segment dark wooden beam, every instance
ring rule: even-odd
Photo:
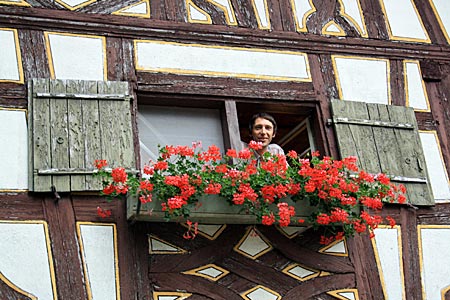
[[[264,100],[270,100],[313,101],[317,99],[311,82],[272,82],[252,80],[245,80],[234,78],[216,78],[200,76],[177,75],[145,72],[138,72],[137,75],[139,90],[141,92],[150,92],[180,94],[212,96],[255,99]]]
[[[439,45],[433,45],[375,40],[371,40],[360,38],[333,38],[310,34],[299,34],[295,32],[274,32],[229,26],[193,24],[182,22],[168,22],[157,20],[132,18],[119,16],[92,14],[84,14],[73,12],[31,8],[9,7],[0,7],[0,26],[5,27],[54,31],[56,27],[60,31],[77,32],[87,34],[96,34],[100,32],[107,36],[124,37],[132,39],[154,39],[185,42],[195,42],[233,46],[257,47],[313,53],[329,53],[355,55],[365,55],[404,59],[422,59],[431,58],[437,60],[450,61],[450,47]],[[178,19],[178,13],[174,15]]]

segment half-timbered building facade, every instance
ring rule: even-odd
[[[112,300],[250,299],[439,300],[450,300],[450,188],[448,174],[450,167],[450,1],[443,0],[35,0],[0,0],[0,299],[73,300],[77,299]],[[248,121],[254,113],[263,111],[270,113],[280,122],[276,142],[287,151],[292,149],[303,155],[312,151],[337,158],[356,154],[362,167],[370,173],[386,172],[408,187],[408,205],[388,204],[382,213],[391,215],[398,225],[378,227],[372,240],[366,234],[322,246],[318,233],[302,225],[283,228],[254,225],[233,216],[217,216],[199,226],[199,235],[193,240],[183,240],[184,224],[152,220],[152,211],[136,210],[136,204],[124,201],[109,202],[99,195],[100,183],[92,177],[94,159],[106,159],[114,165],[138,169],[157,153],[158,144],[189,144],[200,139],[204,145],[217,144],[221,149],[236,148],[248,139]],[[98,208],[112,211],[110,216],[99,217]]]

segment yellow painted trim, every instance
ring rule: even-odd
[[[208,264],[194,269],[182,272],[184,274],[197,276],[205,278],[212,281],[217,281],[230,273],[229,271],[218,266],[214,264]],[[212,277],[205,274],[199,273],[198,272],[209,268],[213,268],[218,270],[222,272],[223,273],[216,277]]]
[[[219,3],[214,0],[205,0],[213,4],[218,7],[222,10],[224,11],[226,20],[228,25],[238,25],[236,17],[232,4],[230,0],[226,0],[229,4],[230,12],[234,17],[234,21],[231,21],[229,16],[227,7]]]
[[[33,300],[38,300],[37,297],[29,293],[28,293],[21,289],[9,280],[3,275],[1,271],[0,272],[0,281],[2,281],[8,286],[20,294]]]
[[[313,0],[308,0],[309,4],[310,2],[311,9],[304,14],[301,22],[302,26],[302,27],[299,26],[300,22],[298,19],[297,14],[297,10],[295,2],[295,0],[290,0],[292,9],[292,11],[296,27],[296,31],[299,32],[308,32],[308,30],[306,24],[307,18],[316,11],[316,9],[312,1]]]
[[[393,228],[389,225],[379,225],[378,228],[388,229],[393,229],[397,230],[397,243],[399,251],[399,264],[400,276],[402,283],[402,300],[406,300],[405,284],[403,262],[402,240],[401,231],[401,226],[395,225]],[[375,238],[372,238],[371,240],[375,258],[377,265],[379,275],[385,299],[387,299],[387,290],[383,270],[381,264],[381,260],[379,254],[378,249]]]
[[[163,240],[152,234],[150,234],[148,235],[149,243],[149,254],[176,254],[174,255],[186,254],[187,252],[187,251],[181,248]],[[162,243],[170,246],[174,248],[180,250],[176,252],[172,251],[153,251],[151,245],[150,239],[154,239]]]
[[[282,299],[281,295],[275,291],[272,290],[268,288],[261,285],[258,285],[240,294],[243,299],[250,300],[254,300],[249,298],[248,299],[247,295],[252,292],[258,289],[262,289],[278,297],[275,299],[278,300]]]
[[[224,231],[227,226],[226,224],[222,224],[219,226],[221,226],[214,234],[213,236],[209,235],[208,234],[204,232],[199,229],[198,230],[198,234],[210,240],[214,240]],[[190,228],[184,223],[180,223],[183,227],[188,228]],[[200,225],[209,225],[207,224],[197,224]],[[219,225],[218,223],[217,225]]]
[[[340,240],[336,240],[328,245],[318,250],[318,252],[326,255],[330,255],[344,257],[348,257],[348,250],[347,243],[345,238],[344,238]],[[329,249],[341,242],[345,243],[344,244],[345,253],[333,252],[325,252]]]
[[[426,37],[426,39],[413,38],[408,37],[404,37],[394,36],[388,19],[386,9],[384,4],[384,0],[380,0],[380,4],[385,18],[386,28],[387,26],[389,36],[391,40],[403,41],[412,42],[431,43],[431,41],[418,11],[413,1],[414,0],[410,0],[412,6],[421,25],[423,31]]]
[[[270,30],[271,28],[271,23],[270,16],[268,8],[267,0],[262,0],[264,3],[264,7],[265,13],[267,20],[267,26],[263,26],[261,22],[261,18],[255,2],[257,0],[251,0],[252,4],[255,14],[257,20],[258,28],[261,29],[266,29]]]
[[[408,63],[412,63],[417,65],[418,67],[422,87],[428,109],[414,109],[414,111],[421,112],[430,112],[430,107],[427,90],[426,87],[424,80],[422,78],[422,74],[419,61],[417,60],[403,60],[403,66],[404,72],[403,70],[404,76],[405,87],[406,99],[406,106],[410,107],[409,106],[409,95],[408,80],[406,64]]]
[[[357,289],[338,289],[340,290],[335,290],[327,292],[326,293],[332,296],[333,296],[338,299],[343,300],[350,300],[349,298],[339,295],[339,293],[348,292],[352,292],[356,298],[354,299],[359,300],[359,296],[358,291]]]
[[[145,18],[150,18],[151,10],[150,4],[149,0],[142,0],[140,1],[135,3],[127,6],[111,13],[113,15],[117,15],[134,17]],[[123,12],[128,9],[139,5],[143,3],[146,3],[146,10],[145,14],[137,13],[135,13]]]
[[[13,5],[18,6],[22,6],[31,7],[31,5],[26,2],[22,0],[21,2],[15,2],[9,1],[5,0],[7,1],[0,1],[0,4]]]
[[[73,6],[68,5],[68,4],[61,0],[55,0],[55,1],[63,6],[68,9],[72,11],[73,11],[79,8],[84,7],[93,3],[97,1],[98,0],[88,0],[81,3],[77,5],[72,7]]]
[[[27,113],[28,110],[27,109],[19,108],[4,107],[0,107],[0,110],[13,111],[22,111],[26,113]]]
[[[447,177],[447,181],[450,185],[450,180],[445,163],[445,161],[443,157],[442,150],[440,143],[440,141],[436,130],[419,130],[419,133],[430,133],[434,134],[436,142],[437,142],[438,150],[440,155],[440,159],[446,176]]]
[[[333,274],[332,273],[325,271],[321,271],[319,275],[319,277],[329,276]]]
[[[24,193],[30,191],[27,189],[0,189],[0,193]]]
[[[208,24],[212,24],[212,20],[210,15],[206,12],[200,8],[191,0],[185,0],[186,9],[187,11],[188,21],[191,23]],[[196,10],[204,16],[206,17],[206,20],[201,20],[193,19],[191,13],[191,7],[195,8]]]
[[[46,242],[47,254],[49,265],[49,270],[52,288],[53,296],[53,300],[57,300],[57,294],[56,279],[53,261],[53,257],[51,247],[50,235],[49,234],[48,225],[46,221],[38,220],[13,221],[7,220],[0,220],[0,223],[19,224],[38,224],[43,225],[44,229],[45,238]]]
[[[305,226],[294,226],[297,227],[301,227],[305,229],[305,230],[301,231],[303,230],[296,231],[293,233],[289,235],[286,231],[282,230],[284,229],[278,225],[275,225],[275,229],[276,227],[278,231],[288,238],[291,239],[306,231],[309,228]]]
[[[321,275],[321,271],[296,263],[294,263],[289,265],[282,270],[282,274],[283,273],[298,280],[303,282],[313,278],[318,277]],[[290,272],[288,272],[296,267],[300,267],[309,271],[314,272],[313,274],[303,277],[298,276]]]
[[[448,43],[450,43],[450,35],[447,31],[440,16],[438,11],[436,7],[435,8],[434,0],[430,0],[429,2],[430,2],[432,9],[433,10],[436,17],[441,28],[443,32],[445,37],[446,37]]]
[[[99,39],[102,41],[103,69],[103,80],[107,82],[107,65],[106,42],[106,38],[103,36],[94,35],[76,34],[71,33],[53,32],[44,32],[45,45],[48,56],[49,67],[51,79],[56,79],[52,53],[51,48],[49,36],[52,35],[56,35],[67,36],[87,38],[95,39]]]
[[[93,299],[92,292],[90,285],[90,280],[87,266],[84,253],[85,254],[83,241],[81,233],[81,225],[96,226],[103,226],[112,227],[113,231],[114,258],[115,275],[116,291],[116,300],[120,300],[120,282],[119,273],[118,254],[117,235],[116,224],[112,223],[105,223],[83,222],[76,222],[77,234],[78,239],[80,247],[81,257],[83,265],[83,270],[85,279],[85,283],[88,296],[89,300]]]
[[[13,33],[15,46],[16,58],[16,62],[18,70],[19,79],[18,80],[4,79],[0,79],[0,82],[11,82],[21,84],[25,83],[24,82],[24,76],[23,69],[21,52],[20,48],[20,44],[18,36],[18,31],[17,29],[7,28],[0,28],[0,31],[12,31]]]
[[[249,226],[247,229],[246,233],[244,235],[240,240],[234,247],[233,250],[253,260],[267,253],[273,249],[273,247],[267,239],[253,226]],[[239,249],[239,248],[247,238],[250,234],[251,232],[255,232],[268,246],[268,248],[252,256],[245,252]]]
[[[324,25],[321,31],[322,36],[323,35],[340,36],[346,36],[346,34],[344,30],[333,20],[330,21]],[[336,26],[339,31],[340,32],[328,31],[327,31],[330,26],[332,26],[332,25]]]
[[[210,45],[194,43],[186,43],[172,42],[153,40],[134,40],[134,61],[136,70],[141,71],[161,73],[172,73],[184,75],[196,75],[227,76],[241,78],[273,80],[277,80],[301,82],[312,82],[308,57],[304,52],[286,51],[269,49],[222,46]],[[191,47],[197,47],[217,49],[235,50],[239,51],[272,53],[296,55],[301,56],[305,59],[305,65],[307,76],[306,78],[260,75],[255,74],[235,73],[200,70],[201,71],[170,68],[149,68],[141,67],[138,62],[138,56],[137,49],[138,43],[152,43],[173,45]]]
[[[176,296],[179,297],[173,300],[182,300],[186,299],[192,295],[191,293],[173,292],[158,292],[154,291],[153,294],[153,299],[155,300],[159,300],[159,297],[162,296],[168,296],[168,297],[172,296]]]
[[[445,295],[449,290],[450,292],[450,285],[445,288],[441,290],[441,300],[445,300]]]
[[[342,0],[338,0],[341,6],[340,13],[343,16],[354,25],[358,32],[360,33],[361,37],[363,37],[367,38],[368,34],[367,29],[365,23],[364,15],[361,7],[360,0],[356,0],[356,2],[357,2],[363,28],[361,28],[354,18],[349,15],[345,12],[345,8],[344,4]]]
[[[386,64],[386,73],[388,100],[388,104],[391,104],[391,93],[390,72],[390,63],[388,59],[377,58],[371,57],[351,56],[350,54],[349,56],[343,55],[331,55],[332,62],[333,68],[335,74],[336,84],[338,90],[339,98],[345,100],[347,99],[343,99],[343,94],[342,87],[340,81],[339,75],[339,71],[337,67],[335,59],[338,58],[362,60],[384,61]],[[356,100],[363,101],[365,100],[364,99],[358,99]]]

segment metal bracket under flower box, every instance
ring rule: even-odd
[[[216,195],[208,195],[200,199],[196,207],[191,209],[189,220],[195,222],[206,224],[257,224],[256,216],[247,214],[241,211],[241,207],[235,205],[231,205],[223,198]],[[165,215],[161,208],[161,201],[154,198],[152,202],[144,204],[139,204],[137,198],[130,195],[127,199],[127,219],[131,221],[162,222],[167,221],[164,217]],[[287,204],[295,206],[296,215],[291,219],[296,221],[300,218],[304,219],[308,217],[314,212],[316,208],[311,206],[305,201],[299,201],[295,203],[291,200],[286,200]],[[183,217],[175,218],[168,220],[171,222],[181,222],[186,221]],[[278,212],[278,208],[274,205],[274,213]],[[291,222],[291,225],[300,225],[300,224]]]

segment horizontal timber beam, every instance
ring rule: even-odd
[[[86,34],[99,34],[107,36],[135,39],[154,39],[170,41],[192,42],[233,46],[256,47],[295,51],[300,51],[317,54],[331,54],[366,55],[399,59],[431,59],[443,61],[450,61],[450,45],[430,45],[426,44],[358,38],[332,38],[317,35],[291,32],[259,30],[226,26],[195,24],[125,17],[101,14],[87,14],[60,10],[14,7],[0,7],[0,27],[22,28],[32,30],[59,31],[76,32]]]

